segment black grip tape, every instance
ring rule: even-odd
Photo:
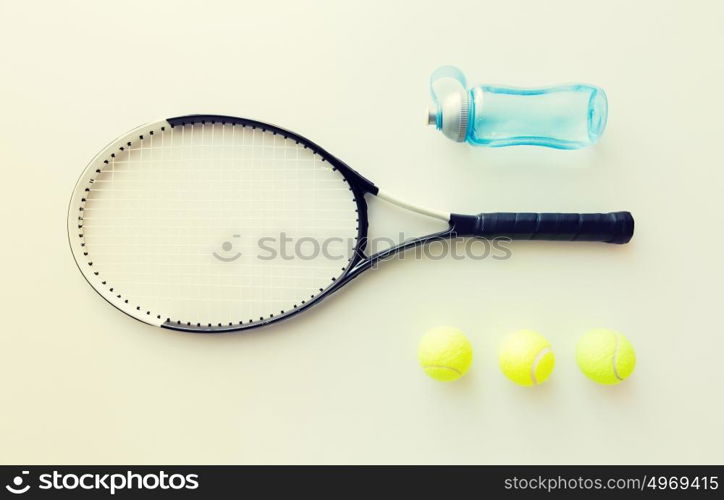
[[[456,232],[462,236],[466,235],[490,238],[495,237],[506,237],[519,240],[584,241],[590,241],[623,244],[629,242],[634,233],[634,219],[628,211],[608,213],[577,214],[573,213],[487,213],[471,216],[452,214],[451,221]]]

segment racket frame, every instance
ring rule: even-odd
[[[77,266],[88,283],[106,301],[127,315],[150,325],[181,331],[199,333],[220,333],[252,329],[281,321],[308,309],[333,293],[368,269],[399,252],[413,248],[434,240],[455,238],[454,228],[413,239],[372,255],[365,254],[369,223],[365,195],[375,196],[411,211],[450,222],[450,214],[429,210],[409,204],[379,191],[378,187],[342,161],[309,139],[288,130],[260,121],[230,116],[205,114],[180,116],[146,124],[136,128],[112,141],[91,160],[77,181],[68,208],[68,235],[70,248]],[[352,257],[341,275],[329,286],[310,300],[304,301],[281,314],[274,314],[262,320],[251,322],[223,323],[190,323],[172,319],[134,304],[105,280],[93,266],[92,256],[88,255],[83,232],[83,215],[85,200],[97,177],[109,163],[116,153],[124,151],[138,141],[171,128],[194,124],[231,124],[265,130],[292,140],[316,153],[342,175],[347,182],[353,195],[358,217],[357,238]]]

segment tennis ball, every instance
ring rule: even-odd
[[[499,353],[499,362],[500,368],[504,375],[512,381],[521,386],[528,386],[541,384],[547,379],[553,370],[555,362],[555,358],[548,340],[537,332],[530,330],[521,330],[506,336],[501,343]]]
[[[618,384],[629,376],[633,372],[636,362],[635,352],[630,342],[621,334],[612,330],[601,328],[588,331],[579,339],[576,350],[576,361],[582,372],[590,379],[601,384],[611,385]]]
[[[428,331],[421,339],[418,350],[419,361],[426,374],[437,381],[453,381],[463,376],[471,365],[473,352],[471,344],[465,335],[458,329],[446,326],[441,326]]]

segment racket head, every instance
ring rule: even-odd
[[[104,299],[129,316],[155,326],[206,334],[249,329],[286,319],[310,307],[342,285],[363,257],[368,225],[365,193],[376,194],[378,188],[338,159],[305,137],[272,125],[249,119],[216,115],[188,115],[144,125],[116,139],[92,159],[79,178],[68,206],[68,232],[71,251],[84,278]],[[284,238],[282,232],[293,241],[329,242],[328,250],[310,258],[294,254],[293,259],[260,259],[261,238]]]

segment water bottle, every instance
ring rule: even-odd
[[[605,129],[607,118],[607,100],[605,92],[601,88],[584,84],[573,84],[531,89],[486,85],[468,89],[465,77],[459,69],[451,66],[440,67],[433,73],[430,80],[431,92],[435,106],[427,111],[427,123],[433,125],[447,137],[458,142],[466,142],[478,146],[499,147],[517,145],[532,145],[563,149],[578,149],[596,143]]]

